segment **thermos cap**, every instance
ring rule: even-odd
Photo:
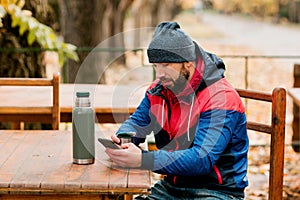
[[[88,92],[76,92],[76,96],[77,96],[75,103],[75,106],[78,107],[90,107],[91,105],[91,101],[90,103],[89,97],[90,93]]]
[[[79,97],[89,97],[90,93],[88,92],[76,92],[76,96]]]

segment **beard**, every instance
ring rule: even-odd
[[[187,83],[190,76],[190,72],[184,68],[184,66],[182,63],[182,67],[179,74],[179,77],[175,80],[170,79],[162,77],[160,80],[160,81],[165,82],[165,81],[169,81],[173,82],[173,84],[168,86],[167,84],[166,87],[171,90],[174,94],[179,94],[185,87]]]

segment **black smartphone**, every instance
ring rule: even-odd
[[[98,138],[98,140],[101,144],[107,148],[116,149],[121,149],[120,146],[119,146],[111,140],[106,138]]]

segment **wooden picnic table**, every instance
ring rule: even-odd
[[[76,93],[78,91],[89,91],[91,95],[90,96],[91,101],[96,113],[98,123],[115,123],[122,122],[129,117],[128,116],[134,112],[144,95],[145,90],[147,86],[145,85],[119,85],[83,84],[60,84],[60,110],[61,122],[72,122],[72,109],[75,103]],[[0,86],[1,101],[0,102],[0,120],[3,119],[18,117],[18,113],[7,115],[7,107],[19,105],[21,107],[36,107],[37,105],[44,106],[49,106],[52,104],[51,87],[19,86],[9,86],[11,87]]]
[[[104,151],[104,147],[96,142],[96,148],[95,163],[88,165],[78,165],[72,163],[72,137],[70,131],[40,131],[24,131],[1,130],[0,133],[0,199],[60,199],[89,199],[93,198],[102,199],[116,199],[117,197],[125,195],[125,198],[131,198],[133,194],[139,194],[148,193],[151,185],[151,180],[150,171],[134,169],[115,168]],[[97,132],[95,138],[105,135],[106,133]]]

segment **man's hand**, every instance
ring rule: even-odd
[[[121,145],[122,150],[118,149],[118,150],[106,148],[105,152],[106,152],[112,161],[119,166],[124,167],[137,168],[141,166],[142,154],[142,153],[141,149],[136,146],[135,144],[131,143],[126,143]],[[116,143],[116,140],[112,140],[115,141]]]

